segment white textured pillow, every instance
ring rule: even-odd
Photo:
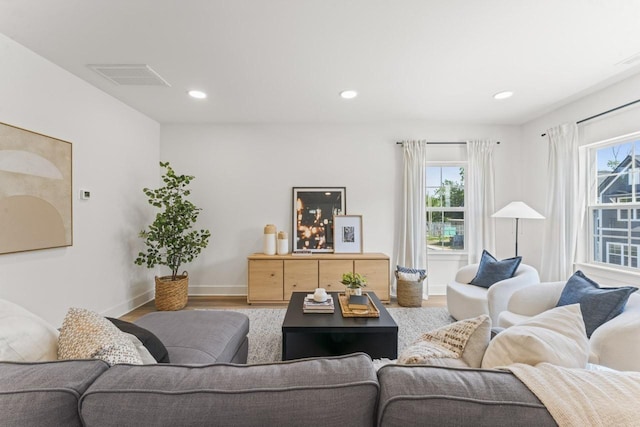
[[[487,315],[482,315],[475,319],[481,319],[481,321],[476,328],[467,341],[460,359],[468,366],[474,368],[480,368],[482,363],[483,358],[491,339],[491,331],[492,325],[491,318]]]
[[[156,364],[158,363],[154,357],[139,339],[135,335],[123,332],[122,332],[132,343],[137,351],[143,364]]]
[[[539,363],[546,362],[559,366],[570,368],[585,368],[588,362],[589,344],[579,304],[573,304],[552,309],[544,312],[512,327],[506,329],[493,338],[486,351],[482,363],[482,368],[494,368],[517,363],[522,363],[534,366]]]
[[[426,364],[444,366],[467,367],[480,367],[483,355],[490,339],[491,320],[486,314],[474,318],[462,320],[424,334],[416,341],[402,352],[398,359],[398,364]]]
[[[44,320],[18,305],[8,301],[0,299],[0,361],[8,361],[31,362],[56,360],[58,347],[58,331]]]
[[[59,337],[58,354],[58,359],[82,359],[93,358],[103,360],[111,365],[120,363],[137,364],[143,364],[142,360],[135,346],[130,339],[108,320],[96,313],[89,310],[78,308],[70,308],[63,322]]]
[[[413,273],[397,272],[397,278],[398,280],[409,281],[420,281],[422,277],[420,273]]]

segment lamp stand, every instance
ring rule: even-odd
[[[516,223],[515,224],[515,255],[517,258],[518,254],[518,226],[519,218],[515,218]]]

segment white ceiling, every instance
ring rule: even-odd
[[[413,119],[466,123],[521,124],[589,92],[640,71],[640,60],[629,65],[619,63],[640,52],[640,0],[78,0],[0,0],[0,32],[161,123],[364,122]],[[117,86],[89,69],[86,64],[148,64],[172,85],[168,87]],[[196,87],[210,94],[203,102],[190,99],[185,91]],[[496,101],[491,95],[508,88],[516,93],[510,100]],[[343,89],[356,89],[360,96],[347,102],[337,95]]]

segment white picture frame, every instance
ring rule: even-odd
[[[337,215],[333,217],[334,227],[334,253],[362,253],[363,249],[362,220],[362,215]]]

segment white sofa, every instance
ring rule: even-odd
[[[626,371],[640,371],[640,293],[636,292],[631,294],[624,311],[618,316],[595,329],[590,339],[590,353],[589,362],[614,369]],[[512,295],[506,310],[500,313],[497,326],[507,328],[556,306],[566,282],[567,281],[541,283],[535,286],[519,290]]]
[[[495,283],[487,289],[482,287],[468,284],[476,275],[479,264],[470,264],[458,270],[454,280],[447,285],[447,306],[450,313],[456,320],[470,318],[485,314],[491,316],[492,324],[496,325],[501,311],[506,310],[508,302],[512,294],[519,289],[540,283],[539,274],[535,268],[521,263],[513,277]]]

